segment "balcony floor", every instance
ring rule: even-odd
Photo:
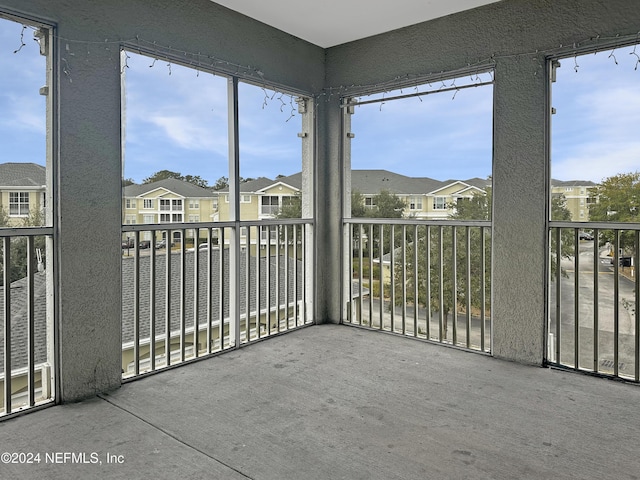
[[[460,479],[639,478],[640,460],[636,450],[640,442],[640,387],[567,372],[525,366],[443,347],[344,326],[325,325],[306,328],[229,353],[132,382],[113,393],[79,403],[52,407],[0,423],[1,451],[41,453],[41,464],[2,466],[2,477],[15,479],[36,478],[274,479]],[[84,453],[88,463],[94,451],[102,464],[46,463],[46,452]],[[122,456],[123,464],[107,463],[107,453]]]

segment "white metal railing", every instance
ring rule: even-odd
[[[45,266],[53,264],[45,258],[53,234],[52,227],[28,227],[24,228],[0,228],[0,259],[2,272],[0,290],[0,416],[4,416],[53,401],[54,394],[52,361],[53,329],[51,274]]]
[[[550,266],[547,359],[548,364],[640,382],[640,314],[637,309],[640,304],[640,283],[636,268],[639,262],[640,238],[640,224],[551,222],[550,235]]]
[[[123,235],[134,236],[134,248],[123,250],[123,377],[129,378],[234,348],[279,333],[311,324],[312,312],[312,225],[310,221],[295,220],[157,225],[126,225],[122,227]],[[158,248],[140,249],[140,239],[143,232],[150,232],[151,239],[172,238],[177,231],[184,240],[172,247],[170,242],[158,243]],[[276,240],[269,245],[259,242],[265,235]]]
[[[347,219],[345,223],[345,278],[343,292],[345,310],[343,322],[487,353],[491,352],[491,221],[450,221],[430,222],[402,219]]]

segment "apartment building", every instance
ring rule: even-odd
[[[218,194],[211,190],[177,179],[171,178],[155,182],[141,185],[133,184],[125,187],[123,197],[123,224],[131,225],[136,224],[192,223],[217,221],[216,215],[218,203]],[[151,240],[149,232],[144,232],[140,240]],[[180,241],[180,232],[174,232],[174,241]]]
[[[597,200],[594,193],[597,186],[594,182],[582,180],[578,180],[564,181],[552,179],[551,184],[551,194],[554,196],[563,195],[566,201],[565,206],[571,213],[571,221],[589,221],[589,205]]]
[[[30,215],[36,212],[43,212],[46,201],[46,170],[44,166],[33,163],[8,162],[0,164],[0,207],[7,216],[7,226],[21,226]]]

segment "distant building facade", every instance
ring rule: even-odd
[[[0,207],[7,216],[9,226],[21,226],[28,217],[37,213],[43,213],[46,202],[46,170],[44,166],[33,163],[8,162],[0,165]]]

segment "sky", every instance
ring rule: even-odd
[[[168,170],[201,177],[213,185],[218,178],[228,175],[227,79],[128,51],[124,71],[126,88],[124,177],[139,183],[159,170]],[[491,85],[358,106],[352,118],[352,169],[385,169],[408,176],[450,179],[486,178],[491,175],[493,89]],[[552,177],[561,180],[589,180],[597,183],[612,174],[637,171],[640,142],[637,127],[640,114],[640,58],[632,47],[562,59],[552,90],[552,104],[557,112],[552,116],[551,165]],[[37,92],[44,83],[44,57],[40,56],[31,27],[25,30],[15,22],[0,19],[0,124],[0,162],[18,161],[45,164],[45,99]],[[241,82],[239,87],[240,133],[240,175],[245,178],[270,177],[292,174],[301,171],[301,118],[290,95]],[[478,78],[464,78],[407,89],[401,93],[442,89],[447,86],[490,80],[490,73]],[[401,92],[385,92],[376,98],[387,98]]]

